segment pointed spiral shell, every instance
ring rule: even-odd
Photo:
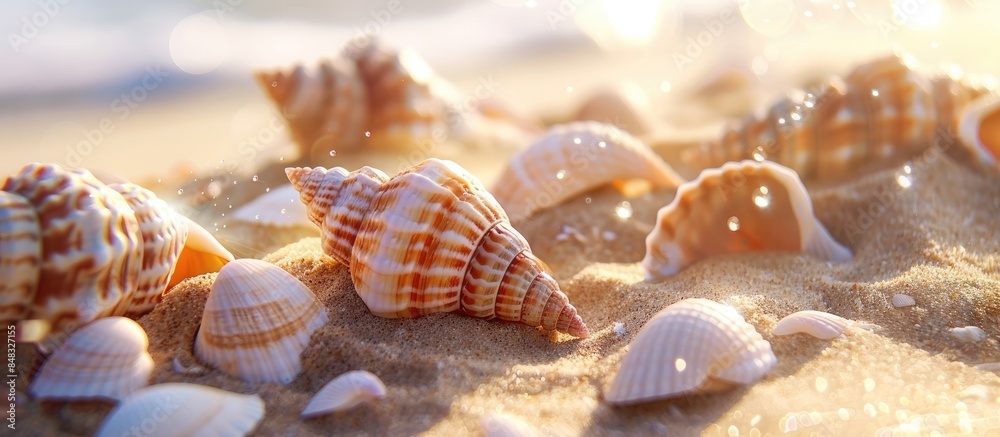
[[[449,161],[430,159],[388,178],[380,171],[366,167],[350,173],[341,168],[288,168],[286,173],[309,209],[309,217],[321,230],[324,252],[348,266],[357,292],[373,314],[383,317],[415,317],[438,312],[460,312],[470,316],[515,321],[584,337],[588,335],[587,328],[554,279],[545,271],[525,240],[510,224],[505,212],[477,179],[459,166]]]

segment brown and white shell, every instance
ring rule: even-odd
[[[684,181],[641,140],[610,124],[595,122],[574,122],[554,127],[544,136],[526,149],[514,156],[497,179],[491,192],[515,222],[526,219],[537,211],[555,206],[573,197],[603,185],[614,184],[624,187],[626,182],[636,180],[643,181],[653,188],[676,187]]]
[[[201,385],[182,383],[165,383],[144,388],[127,397],[109,413],[96,433],[98,437],[115,437],[132,434],[137,429],[142,431],[142,435],[153,437],[173,437],[243,436],[250,434],[257,426],[264,415],[265,407],[263,400],[257,395],[244,395]]]
[[[195,339],[194,354],[201,362],[211,365],[231,375],[250,382],[276,382],[287,385],[301,370],[301,353],[308,345],[312,334],[328,321],[328,316],[311,291],[296,278],[273,264],[253,259],[241,259],[229,263],[219,271],[206,302],[201,326]]]
[[[829,340],[837,337],[845,333],[849,326],[850,322],[842,317],[832,314],[824,312],[812,310],[806,310],[793,313],[783,318],[777,323],[772,331],[774,335],[789,335],[797,333],[804,333],[820,339]]]
[[[839,181],[863,171],[887,168],[916,156],[931,146],[936,134],[955,132],[957,115],[966,103],[985,90],[967,83],[943,76],[932,79],[916,70],[910,57],[889,56],[861,65],[844,78],[834,78],[820,85],[790,92],[789,96],[777,102],[762,116],[749,116],[728,130],[719,142],[709,142],[685,154],[684,159],[689,166],[700,169],[715,167],[727,162],[748,159],[773,161],[795,170],[805,181]]]
[[[84,326],[72,334],[45,362],[29,387],[29,394],[36,399],[78,400],[83,399],[99,399],[117,402],[136,390],[147,385],[154,364],[151,356],[147,351],[148,339],[144,331],[136,322],[124,317],[111,317],[97,320]]]
[[[628,404],[652,401],[692,393],[709,393],[727,389],[737,384],[750,384],[762,378],[777,362],[768,342],[732,308],[707,299],[693,298],[676,302],[657,313],[644,325],[630,345],[621,365],[604,397],[611,404]]]
[[[897,308],[907,307],[916,305],[916,302],[914,298],[908,295],[904,294],[894,294],[891,299],[893,306]]]
[[[788,251],[803,252],[823,260],[840,262],[851,258],[851,251],[834,240],[813,214],[812,204],[806,189],[793,171],[772,162],[743,161],[739,163],[728,163],[717,169],[704,170],[698,178],[681,186],[672,202],[659,210],[655,228],[646,238],[646,254],[642,262],[648,279],[662,279],[701,259],[721,254],[751,251]]]
[[[215,270],[234,258],[207,231],[173,211],[150,192],[130,183],[106,185],[86,170],[64,168],[58,165],[33,163],[27,165],[4,183],[0,204],[0,240],[4,250],[0,255],[0,268],[5,273],[2,323],[36,319],[48,322],[52,331],[63,331],[99,317],[141,313],[150,310],[169,287],[184,278]]]
[[[415,317],[438,312],[456,312],[475,317],[519,322],[582,337],[589,335],[586,326],[557,283],[545,270],[524,239],[511,225],[505,212],[477,179],[454,162],[428,159],[388,179],[383,172],[366,167],[350,173],[341,168],[289,168],[286,173],[309,209],[309,217],[321,230],[324,252],[349,267],[356,290],[373,314],[382,317]]]
[[[386,388],[383,382],[375,375],[366,371],[349,371],[333,379],[317,392],[304,409],[300,415],[303,419],[307,419],[339,411],[345,411],[363,403],[382,398],[386,395]]]

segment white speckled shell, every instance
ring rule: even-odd
[[[626,404],[652,401],[697,392],[710,392],[724,389],[736,384],[750,384],[762,378],[777,362],[769,344],[733,308],[705,299],[696,298],[682,300],[667,307],[652,317],[639,332],[630,345],[621,365],[604,397],[611,404]]]
[[[975,100],[962,112],[958,132],[961,142],[979,162],[992,167],[997,166],[1000,158],[1000,93],[994,92],[982,96]]]
[[[676,187],[684,181],[642,141],[628,133],[609,124],[594,122],[576,122],[554,127],[543,137],[511,159],[508,165],[498,177],[491,192],[515,222],[526,219],[537,211],[555,206],[573,197],[600,186],[634,180],[646,180],[653,188]]]
[[[34,209],[26,199],[16,194],[0,191],[0,279],[0,317],[1,321],[11,321],[24,319],[29,315],[39,280],[39,274],[42,261],[41,244],[41,231],[37,215]]]
[[[903,307],[907,307],[915,305],[916,303],[913,297],[903,294],[896,294],[892,296],[892,304],[898,308]]]
[[[469,316],[515,321],[584,337],[590,333],[554,279],[547,274],[523,237],[511,226],[504,211],[476,178],[453,162],[429,159],[388,179],[380,172],[366,167],[348,174],[344,169],[287,169],[288,176],[309,208],[310,218],[321,228],[324,252],[349,266],[356,290],[373,314],[383,317],[416,317],[432,313],[459,311]]]
[[[951,331],[952,336],[961,341],[967,343],[975,343],[986,339],[988,336],[981,328],[974,326],[966,326],[964,327],[959,327],[951,328],[950,333]]]
[[[809,310],[796,312],[781,319],[775,326],[773,330],[773,335],[788,335],[798,333],[805,333],[817,338],[827,340],[832,339],[841,335],[846,331],[849,326],[849,321],[841,317],[824,312]]]
[[[345,411],[363,403],[384,397],[386,393],[386,388],[382,381],[375,375],[366,371],[349,371],[333,379],[317,392],[301,413],[303,420],[339,411]]]
[[[671,203],[659,210],[656,226],[646,239],[646,254],[642,262],[648,279],[660,279],[673,274],[699,260],[720,254],[762,250],[803,252],[823,260],[840,262],[851,258],[851,252],[833,239],[823,226],[813,215],[812,203],[806,190],[793,171],[771,162],[744,161],[739,163],[728,163],[717,169],[704,170],[698,178],[682,185]]]
[[[480,420],[483,433],[486,437],[536,437],[542,435],[537,430],[527,423],[517,417],[507,414],[495,412],[491,412],[483,415]]]
[[[208,298],[194,347],[194,353],[200,361],[218,368],[228,374],[250,382],[274,382],[288,385],[301,370],[301,353],[308,346],[312,333],[328,321],[327,313],[317,302],[312,292],[296,278],[278,267],[260,260],[240,259],[228,264],[220,270]]]
[[[291,184],[286,184],[271,190],[239,208],[230,215],[233,220],[249,224],[278,227],[289,227],[300,226],[307,227],[311,225],[305,205],[299,201],[299,194]]]
[[[238,394],[200,385],[180,383],[167,383],[152,386],[142,389],[123,400],[106,418],[97,432],[97,437],[116,437],[132,434],[135,429],[140,429],[145,437],[183,437],[242,436],[250,434],[264,416],[264,402],[259,396]]]
[[[77,330],[45,362],[29,388],[29,394],[36,399],[58,399],[63,400],[96,399],[118,401],[138,389],[147,385],[154,363],[147,350],[148,340],[144,331],[136,322],[124,317],[111,317],[94,321]]]

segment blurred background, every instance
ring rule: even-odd
[[[377,38],[389,46],[412,48],[425,57],[429,65],[465,93],[489,82],[497,95],[521,111],[544,120],[563,120],[596,88],[623,83],[647,100],[658,124],[682,131],[764,108],[780,93],[831,74],[846,74],[857,63],[892,52],[911,54],[925,67],[997,74],[1000,70],[1000,58],[993,53],[994,42],[1000,40],[1000,1],[974,0],[462,0],[349,2],[345,0],[266,2],[262,0],[192,0],[169,2],[41,0],[0,2],[0,29],[5,37],[0,53],[0,175],[8,175],[28,161],[47,161],[110,171],[141,182],[212,169],[237,159],[248,137],[269,129],[261,156],[278,158],[294,150],[283,128],[271,126],[275,110],[251,77],[254,70],[284,68],[338,55],[346,44]],[[250,174],[253,163],[240,163],[240,170]],[[719,92],[727,97],[724,104],[712,103]]]

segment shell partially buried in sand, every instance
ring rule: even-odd
[[[414,317],[441,312],[458,312],[475,317],[513,321],[585,337],[589,335],[587,328],[555,280],[547,273],[524,239],[510,224],[504,211],[477,179],[458,165],[448,161],[430,159],[388,178],[380,171],[366,167],[350,173],[341,168],[290,168],[287,175],[308,206],[310,219],[321,229],[324,253],[349,266],[356,290],[373,314],[383,317]]]
[[[646,402],[693,393],[705,393],[724,390],[738,384],[750,384],[762,378],[777,362],[768,342],[732,308],[707,299],[693,298],[677,302],[660,311],[647,322],[632,341],[620,367],[604,397],[611,404],[626,404]]]
[[[841,317],[825,312],[809,310],[793,313],[781,319],[776,325],[773,330],[773,335],[789,335],[797,333],[804,333],[820,339],[830,340],[837,337],[845,333],[849,326],[849,321]]]
[[[366,371],[350,371],[336,377],[319,390],[302,411],[301,418],[308,419],[339,411],[345,411],[366,402],[372,401],[386,396],[386,388],[383,382],[375,375]]]
[[[808,193],[793,171],[771,162],[744,161],[740,163],[728,163],[717,169],[704,170],[695,180],[686,183],[679,188],[673,201],[658,212],[656,226],[646,239],[646,254],[642,262],[648,279],[662,279],[701,259],[721,254],[751,251],[787,251],[802,252],[827,261],[843,261],[851,258],[851,252],[832,238],[823,226],[813,215],[812,205]]]
[[[491,192],[515,222],[528,218],[537,211],[556,206],[577,195],[606,184],[616,184],[624,190],[627,181],[640,181],[654,188],[666,188],[679,186],[683,181],[667,164],[639,139],[613,125],[595,122],[575,122],[554,127],[544,136],[512,158],[502,173],[497,177]]]
[[[1000,93],[996,92],[982,96],[973,102],[962,112],[959,128],[959,137],[965,146],[971,149],[980,162],[993,167],[997,166],[1000,159]]]
[[[265,404],[259,396],[234,393],[200,385],[181,383],[167,383],[144,388],[124,399],[105,419],[96,435],[100,437],[117,437],[131,434],[140,429],[147,436],[244,436],[253,431],[264,416]]]

